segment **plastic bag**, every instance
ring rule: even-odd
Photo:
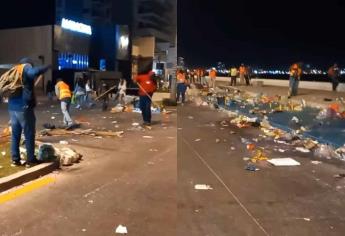
[[[339,159],[340,157],[334,150],[332,146],[326,144],[322,144],[316,149],[315,150],[314,155],[319,158],[324,158],[328,159],[337,158]]]

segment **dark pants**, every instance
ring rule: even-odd
[[[236,76],[231,76],[231,79],[230,86],[236,86]]]
[[[177,86],[177,101],[181,100],[180,99],[180,96],[182,96],[182,103],[186,102],[185,101],[185,95],[187,88],[187,86],[183,83],[178,83]]]
[[[245,75],[244,78],[245,76],[246,86],[248,86],[250,85],[250,79],[249,75]]]
[[[289,82],[289,96],[296,96],[298,92],[299,80],[299,79],[292,77],[290,77]]]
[[[336,91],[339,84],[339,82],[338,78],[334,78],[330,79],[332,80],[332,90],[335,91]]]
[[[141,110],[144,123],[151,123],[151,98],[148,96],[140,96],[139,102],[140,110]],[[152,97],[151,93],[150,96]]]
[[[36,160],[34,153],[35,151],[35,126],[36,120],[35,115],[33,109],[28,109],[23,112],[13,111],[9,111],[10,118],[11,122],[12,133],[11,144],[11,153],[13,161],[20,161],[20,152],[19,148],[20,144],[22,131],[24,131],[25,142],[27,153],[27,162],[35,162]]]

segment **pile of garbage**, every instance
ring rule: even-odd
[[[280,112],[293,112],[293,114],[297,114],[306,108],[306,102],[302,99],[300,103],[289,101],[285,96],[278,96],[270,97],[260,94],[256,96],[252,96],[235,91],[225,94],[224,91],[217,91],[213,90],[208,92],[203,92],[194,98],[194,101],[197,106],[207,106],[218,109],[218,111],[227,113],[230,119],[230,123],[239,128],[259,127],[263,133],[261,137],[273,139],[276,142],[294,146],[297,151],[304,153],[313,153],[315,157],[322,159],[337,159],[345,161],[345,145],[337,149],[329,144],[322,144],[308,136],[303,135],[308,132],[310,127],[304,127],[302,124],[308,121],[303,122],[297,115],[293,116],[288,124],[289,130],[282,130],[271,125],[267,118],[268,114]],[[340,105],[338,100],[338,103],[332,104],[326,109],[321,110],[315,118],[319,120],[334,119],[345,119],[345,106],[343,101]],[[262,150],[254,148],[255,156],[251,159],[255,161],[267,159]],[[257,117],[249,117],[237,109],[248,109],[248,115],[254,115]],[[253,149],[253,146],[247,146],[251,143],[245,143],[247,147]],[[235,103],[236,109],[230,109]]]

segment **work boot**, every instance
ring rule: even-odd
[[[21,162],[18,160],[16,161],[12,161],[11,166],[13,167],[17,167],[21,166]]]
[[[36,160],[33,162],[27,162],[25,165],[26,168],[30,168],[42,163],[42,161]]]

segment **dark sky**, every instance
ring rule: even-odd
[[[328,63],[338,62],[341,66],[345,66],[345,27],[345,20],[344,16],[345,8],[344,1],[338,0],[317,1],[295,0],[251,0],[180,0],[178,8],[178,55],[184,57],[187,64],[193,66],[203,66],[214,65],[218,61],[225,62],[227,66],[234,64],[244,63],[266,68],[275,67],[286,68],[291,62],[300,61],[317,66],[323,66],[328,67]]]

